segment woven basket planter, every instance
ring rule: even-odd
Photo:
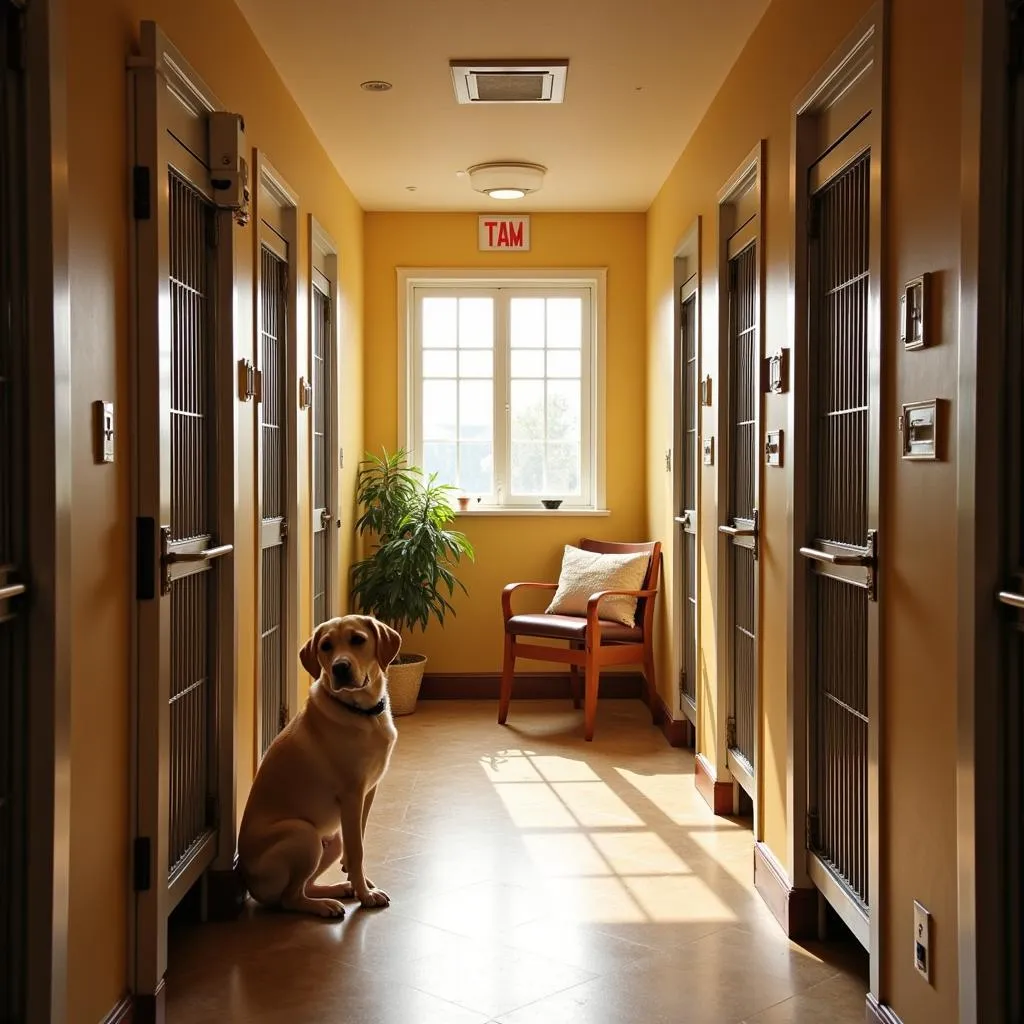
[[[412,714],[415,710],[427,660],[426,656],[417,654],[402,655],[388,667],[388,688],[392,715],[397,716]]]

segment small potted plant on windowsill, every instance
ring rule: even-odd
[[[368,556],[352,565],[352,596],[361,612],[372,615],[399,631],[425,629],[432,617],[442,626],[447,613],[456,614],[449,600],[457,589],[467,591],[454,572],[463,556],[474,558],[474,549],[465,534],[447,528],[456,515],[451,499],[452,486],[436,482],[436,473],[426,476],[420,468],[408,464],[405,450],[390,454],[385,449],[380,457],[368,453],[358,469],[356,498],[361,511],[355,527],[359,535],[370,534],[372,548]],[[413,713],[426,665],[426,656],[403,651],[389,669],[389,692],[394,715]]]

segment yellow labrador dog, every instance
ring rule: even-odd
[[[385,773],[397,734],[388,705],[386,671],[401,647],[399,633],[370,616],[350,615],[321,623],[299,654],[303,666],[314,678],[307,704],[272,743],[256,773],[240,826],[238,849],[241,874],[252,897],[260,903],[324,917],[344,917],[341,899],[357,897],[365,908],[388,906],[390,898],[365,877],[363,869],[363,834],[377,785]],[[350,880],[341,885],[320,885],[316,880],[338,859]]]

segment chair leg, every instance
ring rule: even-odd
[[[503,668],[500,687],[498,723],[503,726],[507,720],[512,693],[515,661],[514,637],[506,633],[504,647]]]
[[[656,725],[658,720],[657,709],[657,690],[654,654],[652,648],[647,646],[644,653],[643,671],[647,688],[647,699],[652,720]]]
[[[572,664],[570,666],[570,683],[573,706],[575,710],[579,710],[581,706],[582,690],[579,670],[579,666]]]
[[[586,742],[592,741],[595,732],[600,672],[597,651],[588,647],[586,651],[584,684],[585,688],[585,728],[584,733]]]

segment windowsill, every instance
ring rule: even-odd
[[[463,510],[455,509],[457,517],[606,517],[611,514],[609,509],[575,508],[564,508],[555,509],[516,507],[482,507]]]

